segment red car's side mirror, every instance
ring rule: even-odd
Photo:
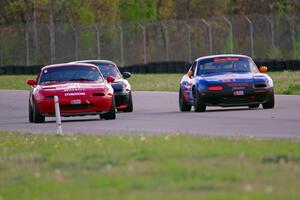
[[[36,81],[34,80],[27,80],[27,84],[31,86],[32,86],[36,85]]]
[[[111,76],[108,76],[106,80],[107,80],[108,83],[113,83],[115,80],[115,78]]]

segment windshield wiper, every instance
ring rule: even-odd
[[[95,81],[95,80],[83,78],[79,78],[75,79],[70,79],[70,81]]]

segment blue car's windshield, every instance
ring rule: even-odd
[[[197,75],[207,74],[216,73],[227,73],[225,72],[232,73],[253,72],[258,72],[258,70],[256,66],[253,61],[247,58],[241,57],[218,57],[216,58],[211,58],[199,61],[197,69]]]
[[[39,83],[63,82],[76,81],[95,81],[99,82],[104,80],[96,67],[88,66],[64,66],[62,67],[53,67],[44,69],[41,73]]]

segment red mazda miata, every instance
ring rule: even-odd
[[[116,113],[114,95],[113,89],[109,83],[114,81],[114,77],[109,77],[105,80],[102,75],[97,66],[90,64],[63,64],[51,65],[43,67],[36,80],[28,80],[27,84],[33,87],[30,92],[29,101],[29,122],[40,123],[45,122],[45,117],[50,116],[55,116],[54,96],[58,96],[61,116],[72,116],[95,115],[100,115],[101,119],[116,119]]]

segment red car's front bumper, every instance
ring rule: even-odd
[[[59,98],[60,111],[62,116],[77,116],[86,115],[99,114],[107,112],[111,109],[112,103],[112,98],[114,97],[106,95],[108,96],[94,97],[63,97]],[[55,111],[54,98],[44,98],[37,101],[38,108],[40,113],[45,116],[53,116],[55,115]]]

